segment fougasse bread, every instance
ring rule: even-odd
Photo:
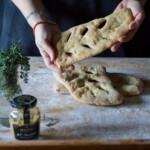
[[[129,25],[133,18],[131,10],[128,8],[123,8],[103,18],[96,19],[87,23],[80,25],[74,27],[64,32],[55,35],[52,41],[54,48],[55,46],[56,52],[56,64],[57,64],[59,68],[64,68],[82,60],[83,60],[98,54],[109,48],[115,43],[118,41],[119,37],[120,37],[128,33],[129,29]]]
[[[121,73],[107,73],[107,75],[112,82],[114,88],[124,96],[133,96],[141,94],[143,90],[143,83],[141,79],[132,75],[129,75]],[[70,94],[68,90],[63,84],[58,81],[55,81],[54,85],[54,89],[58,92],[60,92],[62,94]]]
[[[123,96],[113,87],[113,83],[111,81],[107,75],[106,77],[106,72],[105,67],[101,66],[93,67],[79,66],[74,69],[76,70],[70,70],[64,69],[64,72],[61,74],[54,72],[54,74],[58,81],[62,83],[68,90],[73,97],[77,100],[84,102],[88,104],[97,105],[118,105],[122,103],[123,101]]]

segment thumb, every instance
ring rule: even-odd
[[[129,29],[132,30],[139,27],[142,23],[145,17],[145,15],[144,11],[141,11],[140,14],[139,12],[135,18],[136,19],[132,21],[129,26]]]

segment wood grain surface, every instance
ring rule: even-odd
[[[109,149],[112,145],[116,145],[119,149],[118,145],[128,146],[124,148],[128,148],[129,144],[131,149],[136,149],[141,147],[143,148],[148,146],[150,142],[150,136],[150,58],[98,58],[94,57],[76,64],[79,65],[104,65],[107,69],[108,72],[118,72],[130,74],[141,77],[144,83],[144,89],[143,93],[139,96],[128,97],[124,98],[124,102],[122,105],[114,107],[104,107],[88,105],[83,103],[76,100],[70,95],[62,95],[58,93],[53,90],[53,84],[55,80],[51,71],[47,69],[41,57],[33,57],[30,59],[31,69],[29,75],[29,80],[28,85],[20,81],[22,89],[24,94],[30,94],[35,96],[38,100],[38,105],[41,111],[41,127],[40,136],[38,141],[31,141],[27,142],[21,141],[13,141],[10,131],[10,128],[2,125],[0,125],[0,150],[3,148],[23,148],[24,145],[30,148],[30,145],[34,145],[35,149],[45,147],[46,150],[49,147],[56,149],[69,149],[70,147],[77,150],[80,146],[84,149],[89,149],[93,148],[98,149],[100,145],[102,149]],[[52,120],[54,124],[50,126],[46,125]]]

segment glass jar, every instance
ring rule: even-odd
[[[26,140],[37,139],[39,135],[40,127],[40,111],[38,107],[36,106],[37,100],[35,97],[28,95],[21,95],[13,98],[11,102],[12,108],[12,110],[9,116],[9,120],[13,136],[14,139],[21,140]]]

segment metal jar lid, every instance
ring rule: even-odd
[[[28,95],[20,95],[15,97],[10,101],[12,102],[10,102],[13,107],[18,108],[27,108],[34,107],[36,105],[37,101],[37,100],[34,96]]]

